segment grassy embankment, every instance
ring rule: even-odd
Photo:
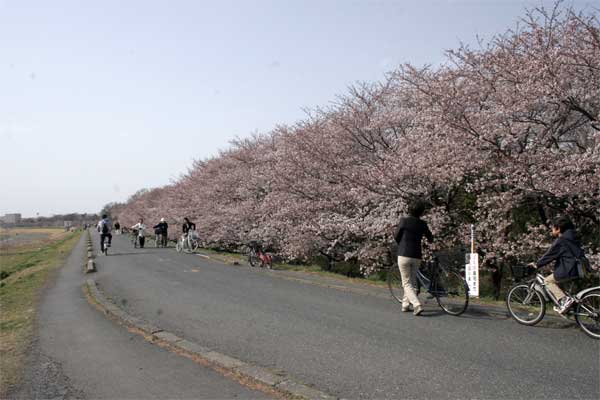
[[[0,394],[0,398],[4,398],[9,388],[18,383],[23,371],[26,352],[33,336],[37,301],[42,288],[50,272],[63,265],[63,262],[80,238],[81,231],[69,233],[59,228],[17,228],[17,229],[0,229]]]

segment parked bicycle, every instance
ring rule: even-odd
[[[178,240],[176,244],[176,252],[185,252],[189,253],[194,251],[198,249],[199,245],[199,237],[196,231],[189,231],[187,235],[182,235]]]
[[[416,292],[418,296],[423,287],[437,302],[440,308],[448,314],[458,316],[466,311],[469,302],[467,282],[460,273],[452,269],[448,266],[444,266],[440,264],[439,258],[436,254],[431,261],[422,263],[421,267],[417,272],[417,285]],[[387,278],[388,286],[393,298],[402,304],[403,293],[401,277],[398,266],[394,264],[390,267]]]
[[[262,268],[272,269],[272,254],[262,251],[262,247],[257,243],[254,242],[249,245],[248,262],[251,267],[255,267],[259,266]]]
[[[506,298],[506,304],[510,315],[520,324],[532,326],[538,323],[544,318],[546,311],[546,304],[551,303],[559,308],[559,303],[547,288],[542,274],[537,273],[535,269],[524,266],[515,266],[512,274],[524,278],[535,274],[534,278],[515,284],[509,291]],[[574,295],[569,294],[573,289],[573,280],[565,292],[575,300],[567,310],[564,317],[574,316],[576,322],[587,335],[595,339],[600,339],[600,286],[591,287],[580,291]]]

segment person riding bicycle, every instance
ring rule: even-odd
[[[419,316],[423,310],[421,304],[415,291],[417,271],[421,263],[422,253],[421,243],[424,235],[430,243],[433,241],[433,236],[426,222],[419,218],[425,213],[426,204],[421,200],[415,200],[408,207],[408,216],[403,217],[400,221],[394,237],[397,244],[398,267],[400,271],[404,293],[402,301],[402,312],[409,312],[412,303],[414,316]]]
[[[97,228],[100,235],[100,248],[102,252],[104,249],[104,242],[108,237],[107,247],[111,247],[112,237],[111,231],[112,229],[112,225],[107,215],[108,214],[103,214],[101,219],[98,223]]]
[[[541,258],[535,263],[529,264],[535,268],[540,268],[555,262],[553,272],[543,279],[550,293],[555,297],[560,306],[554,310],[563,315],[572,304],[574,299],[566,295],[562,289],[557,285],[562,281],[572,280],[579,278],[576,262],[576,258],[582,257],[584,253],[580,243],[576,236],[575,227],[569,218],[565,217],[559,217],[551,223],[551,236],[557,238]]]

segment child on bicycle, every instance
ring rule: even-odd
[[[546,276],[544,280],[549,291],[558,301],[559,307],[554,310],[563,315],[572,304],[574,300],[565,294],[563,290],[558,285],[561,281],[565,281],[579,278],[575,260],[584,255],[580,242],[577,240],[574,226],[570,219],[566,217],[560,217],[551,222],[551,236],[557,238],[543,256],[536,263],[532,263],[531,266],[538,268],[544,267],[554,261],[554,267],[553,271],[550,275]]]

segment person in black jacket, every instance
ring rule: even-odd
[[[580,242],[576,238],[575,228],[572,222],[566,217],[560,217],[553,221],[551,225],[551,232],[552,236],[557,238],[546,252],[533,266],[539,268],[547,265],[554,261],[555,263],[553,273],[545,277],[544,280],[550,293],[556,298],[560,305],[556,311],[562,314],[570,307],[574,300],[566,295],[558,285],[559,282],[579,278],[575,260],[584,255]]]
[[[167,247],[168,228],[168,224],[165,220],[164,218],[161,218],[159,223],[153,227],[155,231],[156,239],[156,247],[162,246],[163,247]]]
[[[409,312],[412,303],[414,315],[420,315],[422,311],[422,306],[415,292],[416,280],[416,274],[421,262],[422,254],[421,243],[424,235],[431,244],[433,237],[428,227],[426,222],[420,219],[425,210],[425,202],[418,200],[412,203],[408,209],[408,216],[401,218],[395,236],[395,240],[397,243],[397,248],[398,266],[400,271],[404,293],[402,304],[402,312]]]

